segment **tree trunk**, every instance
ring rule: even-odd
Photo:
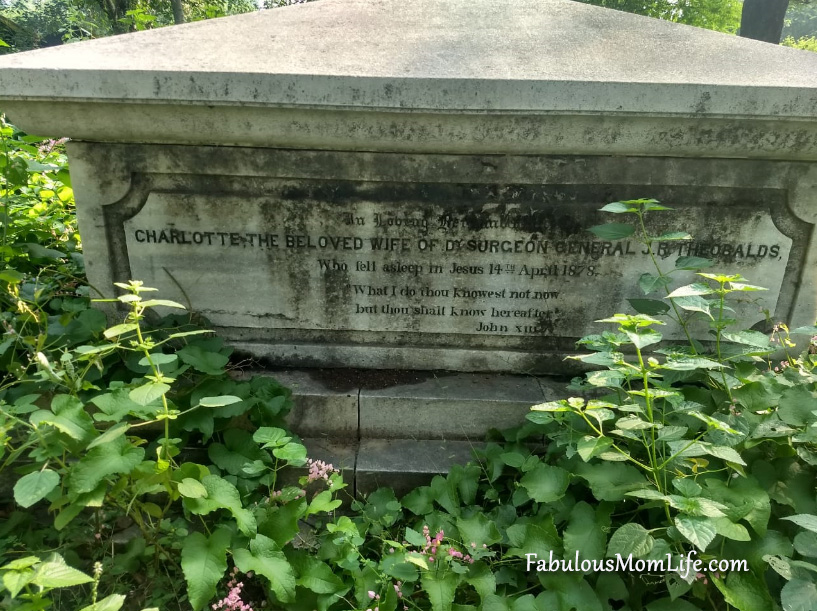
[[[171,0],[172,7],[174,19],[174,23],[177,24],[185,23],[183,8],[182,0]]]
[[[776,44],[780,44],[785,15],[790,0],[744,0],[739,35],[744,37]]]

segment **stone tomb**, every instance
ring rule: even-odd
[[[659,262],[669,268],[680,255],[716,259],[718,270],[740,273],[770,290],[739,306],[739,316],[761,326],[766,315],[798,325],[815,323],[817,181],[817,55],[562,0],[323,0],[313,3],[24,53],[0,58],[0,104],[11,120],[32,133],[71,137],[69,152],[89,279],[109,296],[116,281],[139,279],[201,313],[236,347],[289,370],[277,374],[294,386],[301,406],[292,423],[312,438],[343,440],[348,463],[356,465],[362,489],[378,484],[378,474],[402,469],[392,440],[411,439],[417,472],[440,470],[488,427],[518,423],[529,405],[562,393],[554,384],[531,375],[570,373],[563,359],[580,336],[600,329],[591,321],[628,308],[627,299],[640,297],[637,279],[653,265],[634,239],[600,241],[586,228],[619,218],[597,212],[608,201],[652,196],[677,210],[652,216],[651,231],[688,231],[695,240],[659,244]],[[418,372],[389,388],[355,379],[340,387],[303,368],[353,367]],[[444,376],[419,370],[470,372]]]

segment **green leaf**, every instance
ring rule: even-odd
[[[474,587],[480,597],[481,601],[485,601],[487,597],[495,594],[496,590],[496,578],[494,574],[484,562],[480,561],[476,561],[470,567],[465,579],[467,583]]]
[[[571,509],[570,519],[563,536],[564,540],[565,557],[569,558],[577,552],[582,559],[604,559],[607,540],[606,530],[609,526],[609,520],[599,520],[593,508],[582,500]]]
[[[227,395],[212,397],[204,397],[199,400],[199,405],[203,407],[221,407],[240,402],[244,400],[239,397]]]
[[[153,299],[141,302],[140,306],[147,307],[167,307],[177,309],[186,310],[186,307],[174,301],[161,299]]]
[[[237,567],[244,573],[252,571],[267,578],[271,588],[279,601],[284,603],[293,601],[295,596],[296,579],[292,567],[276,543],[272,539],[260,534],[250,541],[249,549],[233,549],[233,558]]]
[[[667,297],[670,299],[678,297],[684,297],[706,295],[712,294],[713,290],[708,285],[701,283],[694,283],[679,288],[671,292]]]
[[[124,595],[116,594],[112,594],[94,604],[85,607],[80,611],[119,611],[122,607],[126,598]]]
[[[198,480],[191,478],[184,478],[178,485],[178,491],[181,496],[189,498],[203,498],[207,496],[207,490]]]
[[[129,423],[122,422],[114,425],[86,446],[86,449],[89,450],[97,446],[108,443],[118,438],[126,433],[130,427]]]
[[[715,518],[714,523],[717,533],[718,534],[726,538],[739,541],[751,541],[751,536],[748,531],[743,525],[732,522],[728,517]]]
[[[34,571],[28,568],[17,570],[4,570],[2,577],[2,584],[9,592],[12,598],[15,598],[24,587],[30,583],[34,575]],[[39,563],[39,558],[34,559]]]
[[[740,611],[768,611],[774,608],[774,604],[764,582],[753,574],[733,571],[723,580],[716,578],[712,579],[716,586],[722,593],[726,602]]]
[[[524,488],[534,501],[546,503],[555,502],[563,497],[570,481],[570,476],[567,471],[559,467],[539,463],[530,471],[525,474],[520,481],[520,486]]]
[[[636,312],[652,316],[662,315],[667,313],[671,307],[666,303],[658,300],[650,299],[634,299],[636,298],[627,300]]]
[[[715,263],[712,260],[704,258],[691,256],[682,256],[677,259],[675,263],[676,269],[685,270],[694,270],[706,268],[711,266]]]
[[[795,578],[784,585],[780,593],[781,599],[781,603],[783,611],[817,611],[817,583],[813,580],[808,580],[799,578]]]
[[[455,593],[462,577],[452,572],[444,573],[441,577],[435,572],[427,571],[422,574],[422,583],[423,589],[428,596],[431,604],[432,611],[451,611],[452,605],[455,598]]]
[[[345,586],[343,580],[332,572],[332,568],[327,564],[312,556],[304,556],[300,566],[299,576],[296,582],[297,586],[304,587],[318,594],[330,594],[344,590]]]
[[[806,557],[817,558],[817,534],[810,531],[798,533],[794,539],[794,546],[798,553]]]
[[[612,535],[607,546],[607,557],[614,557],[617,553],[624,557],[631,554],[635,557],[642,557],[647,555],[652,549],[655,543],[654,539],[644,527],[636,523],[628,523],[617,529]]]
[[[702,297],[697,295],[682,297],[677,297],[672,300],[674,304],[684,310],[689,311],[696,311],[701,312],[711,317],[711,310],[709,302]]]
[[[784,519],[792,522],[812,532],[817,533],[817,516],[809,514],[799,514],[783,518]]]
[[[612,439],[608,437],[602,437],[586,436],[577,442],[577,451],[581,458],[586,462],[595,456],[610,449],[614,443]]]
[[[253,433],[253,440],[261,444],[266,449],[282,446],[289,442],[291,439],[283,429],[274,427],[261,427]]]
[[[272,449],[272,454],[277,458],[284,460],[294,466],[300,466],[306,463],[306,448],[301,443],[291,442],[283,446]]]
[[[728,341],[744,345],[762,348],[770,348],[770,339],[766,334],[750,330],[743,330],[745,331],[729,332],[725,331],[721,334],[722,338]]]
[[[151,354],[149,360],[147,356],[139,360],[138,365],[145,367],[150,367],[151,362],[155,365],[161,366],[162,365],[169,365],[175,363],[178,359],[175,354],[165,354],[160,352]]]
[[[217,475],[207,475],[200,481],[207,491],[207,496],[203,498],[184,498],[184,505],[191,512],[198,515],[205,515],[220,509],[227,509],[234,517],[240,531],[247,536],[251,536],[256,533],[257,526],[254,514],[243,506],[239,493],[235,486]]]
[[[125,474],[129,473],[144,460],[145,449],[134,446],[121,436],[107,444],[95,447],[87,452],[72,469],[68,476],[69,488],[75,493],[83,493],[92,492],[105,477],[115,474]]]
[[[710,544],[717,534],[717,530],[713,520],[711,518],[679,515],[675,519],[675,525],[679,532],[691,543],[697,547],[702,551]]]
[[[153,382],[149,382],[134,389],[129,392],[129,398],[138,405],[147,406],[163,396],[172,388],[168,384]]]
[[[128,332],[135,331],[138,327],[138,325],[133,323],[125,323],[116,325],[104,331],[103,335],[107,339],[109,339],[120,336]]]
[[[468,548],[474,547],[470,544],[475,543],[477,548],[482,548],[483,544],[490,546],[500,542],[502,538],[494,521],[490,520],[484,513],[477,513],[469,519],[459,518],[456,519],[456,524],[460,535],[460,539],[465,547]]]
[[[69,566],[60,555],[55,553],[51,555],[43,562],[36,566],[34,575],[30,583],[46,588],[55,588],[68,587],[82,584],[92,582],[93,578],[80,571]]]
[[[198,532],[193,532],[182,540],[181,564],[188,588],[188,599],[194,611],[202,609],[215,597],[217,585],[227,571],[226,553],[231,541],[231,533],[225,528],[217,528],[209,538]]]
[[[630,236],[634,233],[635,229],[632,225],[619,223],[607,223],[607,224],[590,227],[588,230],[601,239],[606,240],[619,240]]]
[[[817,421],[817,417],[814,413],[817,408],[817,398],[803,386],[795,386],[784,391],[780,398],[777,413],[780,419],[787,424],[796,427],[808,426]]]
[[[37,471],[24,476],[17,481],[13,489],[15,501],[22,507],[27,508],[38,502],[53,490],[59,483],[60,478],[56,472],[49,469],[46,469],[41,471]]]
[[[595,498],[602,501],[620,501],[624,499],[627,492],[647,487],[646,478],[633,466],[620,463],[605,462],[600,464],[583,463],[578,465],[575,473],[587,481]]]
[[[667,276],[655,276],[648,273],[643,273],[639,279],[639,287],[645,295],[648,295],[660,288],[665,287],[669,284],[670,280]]]
[[[638,211],[638,207],[631,205],[626,202],[614,202],[607,204],[598,210],[608,212],[616,214],[636,212]]]
[[[195,369],[209,375],[220,375],[224,372],[224,368],[229,361],[228,357],[217,352],[210,351],[196,345],[189,345],[176,352],[180,359],[191,366]]]
[[[332,493],[328,490],[324,490],[315,496],[309,505],[306,512],[306,516],[317,513],[330,513],[339,507],[342,503],[341,499],[332,499]]]
[[[693,239],[689,233],[685,232],[666,232],[652,239],[658,241],[668,241],[689,240]]]
[[[401,499],[401,505],[416,515],[421,516],[431,512],[433,509],[433,494],[429,485],[416,488]],[[426,542],[423,540],[420,544],[421,546]]]

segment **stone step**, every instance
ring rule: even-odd
[[[566,397],[565,382],[556,379],[492,374],[339,370],[281,370],[255,373],[273,377],[293,391],[294,407],[288,418],[289,426],[302,437],[321,437],[335,439],[361,439],[466,440],[481,442],[489,430],[508,428],[522,424],[532,404]]]
[[[367,494],[382,486],[392,487],[400,495],[429,482],[434,475],[447,473],[452,464],[463,464],[469,460],[475,447],[481,447],[488,431],[521,425],[532,404],[566,397],[565,382],[556,379],[492,374],[341,370],[288,370],[254,372],[273,377],[293,391],[294,408],[288,417],[288,425],[304,439],[311,458],[325,461],[345,470],[345,480],[356,493]]]

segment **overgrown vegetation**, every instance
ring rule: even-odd
[[[364,499],[353,499],[334,466],[308,460],[304,446],[283,426],[291,395],[271,378],[235,379],[229,350],[188,313],[135,281],[121,284],[121,321],[110,323],[91,304],[92,291],[84,282],[69,179],[61,142],[39,141],[3,123],[0,154],[2,218],[2,319],[0,407],[0,483],[8,492],[0,513],[0,608],[99,611],[154,609],[329,609],[426,610],[643,610],[649,611],[810,609],[815,606],[817,542],[817,430],[816,327],[791,330],[777,320],[768,334],[742,328],[730,309],[736,299],[753,299],[762,289],[737,276],[719,274],[705,258],[681,257],[667,270],[658,257],[632,290],[634,314],[618,313],[600,322],[600,332],[579,342],[589,353],[578,358],[597,369],[572,384],[576,397],[535,406],[527,423],[480,448],[472,461],[399,498],[384,488]],[[672,214],[654,199],[609,203],[604,210],[633,220],[590,228],[602,240],[637,239],[653,253],[659,243],[691,238],[682,232],[653,236],[649,230],[652,214]],[[671,572],[646,562],[669,559],[676,568],[689,558],[703,561],[692,571]],[[663,342],[665,322],[691,338],[684,344]],[[617,554],[633,562],[632,570],[602,571]],[[747,571],[709,562],[745,559]],[[691,339],[708,328],[709,342]],[[806,338],[800,353],[791,338]],[[554,559],[572,563],[552,571]],[[546,449],[530,442],[545,435]]]

